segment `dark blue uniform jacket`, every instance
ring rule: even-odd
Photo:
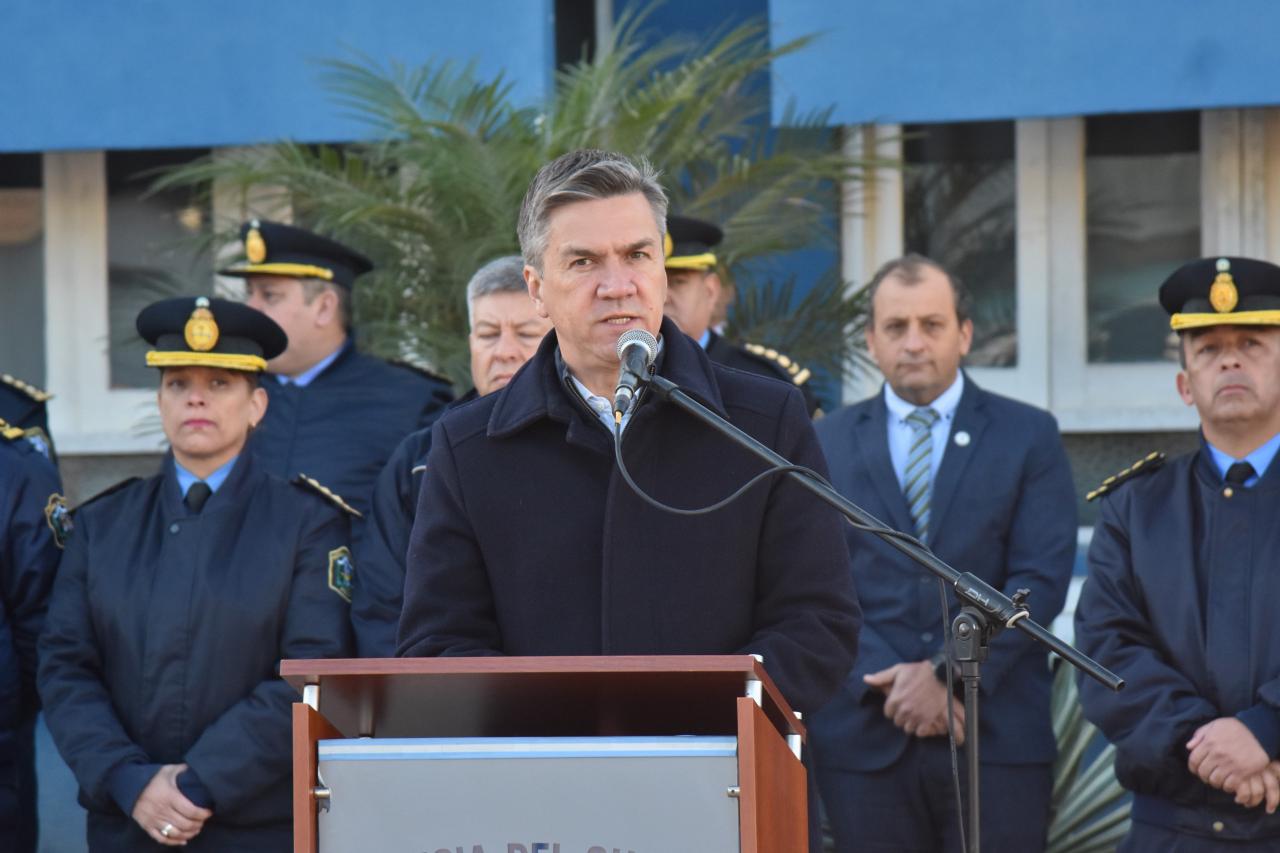
[[[402,441],[379,476],[374,490],[371,513],[367,520],[357,556],[357,576],[352,595],[352,619],[359,657],[391,657],[395,655],[397,628],[402,607],[406,557],[417,504],[431,443],[432,427],[412,432]],[[473,389],[446,408],[463,404],[477,398]]]
[[[448,413],[436,424],[410,547],[398,652],[407,656],[500,654],[536,655],[757,653],[788,700],[799,710],[815,709],[846,674],[856,651],[859,618],[840,517],[787,478],[770,479],[724,509],[708,516],[680,517],[646,506],[623,482],[614,463],[612,435],[563,382],[556,364],[556,335],[552,333],[506,388]],[[674,407],[648,398],[639,405],[625,433],[625,456],[634,479],[656,499],[681,507],[702,507],[725,497],[766,466]],[[662,374],[785,457],[820,471],[826,468],[799,392],[789,385],[716,365],[669,321],[664,321]]]
[[[35,850],[35,800],[32,731],[39,704],[35,688],[37,638],[41,628],[60,553],[45,513],[51,498],[61,490],[54,466],[23,439],[0,439],[0,839],[8,838],[11,846],[0,846],[15,851]]]
[[[931,505],[932,551],[958,570],[972,572],[1008,595],[1027,587],[1033,619],[1046,625],[1061,611],[1070,579],[1077,537],[1076,503],[1069,464],[1053,417],[1046,412],[982,390],[968,376],[934,485]],[[832,701],[809,721],[810,736],[819,765],[860,772],[878,771],[893,764],[906,748],[909,736],[883,715],[883,694],[864,685],[863,676],[902,662],[925,661],[943,648],[943,616],[937,580],[874,536],[849,529],[849,548],[865,620],[857,663]],[[982,665],[980,731],[983,761],[1025,765],[1052,761],[1057,751],[1048,714],[1051,682],[1045,649],[1018,631],[1004,631],[991,642],[988,660]],[[823,417],[815,425],[838,491],[893,528],[912,532],[914,525],[893,468],[887,438],[888,409],[881,394]],[[952,618],[958,611],[958,600],[948,591]],[[966,432],[968,444],[954,440]]]
[[[277,676],[280,658],[346,657],[352,648],[346,601],[330,587],[331,554],[348,543],[347,516],[321,495],[266,475],[243,453],[228,478],[196,516],[185,509],[170,456],[158,476],[133,482],[76,510],[73,533],[60,568],[41,645],[39,684],[50,732],[80,785],[80,801],[89,811],[89,841],[92,850],[135,850],[154,846],[128,815],[136,799],[160,764],[187,762],[207,792],[214,815],[188,849],[279,849],[256,840],[255,829],[287,834],[290,819],[291,707],[298,694]]]
[[[376,479],[399,442],[412,431],[429,426],[452,397],[448,385],[407,367],[394,365],[357,351],[349,342],[341,355],[307,386],[283,385],[269,375],[261,381],[270,398],[267,414],[250,440],[250,447],[266,471],[288,481],[301,473],[318,480],[362,513],[367,513]]]
[[[1224,495],[1221,476],[1205,448],[1124,484],[1103,499],[1089,554],[1089,572],[1076,613],[1076,642],[1081,649],[1126,680],[1126,688],[1115,694],[1086,678],[1079,680],[1084,713],[1117,748],[1116,776],[1144,802],[1135,801],[1135,815],[1186,832],[1221,839],[1280,838],[1280,816],[1234,805],[1233,797],[1204,784],[1188,770],[1186,744],[1197,727],[1215,718],[1238,715],[1274,759],[1280,750],[1280,618],[1280,464],[1273,463],[1254,487]],[[1225,824],[1217,833],[1211,829],[1215,820]]]

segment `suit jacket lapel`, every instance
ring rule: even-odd
[[[972,458],[976,455],[981,444],[982,435],[989,421],[982,402],[982,392],[967,375],[964,390],[955,413],[940,467],[934,483],[930,509],[931,547],[935,544],[942,529],[949,509]],[[955,439],[965,433],[969,438],[959,442]]]
[[[866,471],[889,516],[885,521],[900,532],[914,533],[914,523],[894,469],[889,451],[887,428],[888,411],[882,393],[871,401],[855,428],[856,450],[862,454]]]

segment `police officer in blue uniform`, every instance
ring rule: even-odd
[[[37,637],[45,619],[46,605],[60,555],[59,538],[67,532],[68,522],[56,469],[27,440],[21,427],[0,427],[0,574],[0,839],[6,839],[3,848],[18,853],[33,853],[37,849],[36,784],[33,731],[39,704],[35,686]]]
[[[811,372],[775,349],[750,343],[740,346],[730,342],[712,328],[712,320],[723,285],[717,270],[718,260],[713,250],[723,239],[723,229],[712,223],[686,216],[670,215],[664,249],[668,287],[664,311],[684,333],[699,343],[712,361],[750,373],[784,381],[797,386],[804,396],[809,415],[815,416],[820,405],[809,384]]]
[[[153,347],[145,359],[160,370],[159,411],[170,449],[157,476],[124,482],[74,510],[74,528],[59,570],[40,647],[39,686],[51,735],[79,783],[90,851],[134,851],[184,845],[193,850],[291,851],[290,707],[298,694],[277,676],[280,658],[346,657],[351,651],[348,606],[352,573],[348,511],[314,481],[285,482],[269,475],[244,448],[249,433],[267,411],[268,398],[257,382],[268,361],[285,349],[286,335],[270,318],[242,304],[204,297],[170,299],[149,306],[138,315],[137,330]]]
[[[401,443],[379,477],[374,491],[372,512],[359,549],[360,578],[353,588],[352,620],[360,657],[393,657],[395,652],[397,627],[402,606],[406,556],[431,439],[432,426],[410,434]],[[470,329],[469,342],[473,388],[448,407],[453,408],[503,388],[534,353],[550,328],[550,321],[538,315],[523,279],[523,259],[517,255],[494,260],[477,271],[466,287]]]
[[[7,373],[0,373],[0,428],[18,427],[23,430],[25,439],[45,456],[56,463],[56,457],[50,436],[47,409],[47,401],[51,399],[52,395]]]
[[[361,254],[337,242],[297,227],[258,219],[244,224],[241,233],[246,260],[219,273],[247,280],[248,304],[270,316],[288,335],[288,347],[268,364],[269,377],[262,383],[272,401],[267,415],[254,436],[250,447],[266,470],[287,479],[304,473],[323,482],[362,513],[367,510],[376,478],[399,442],[411,431],[428,426],[453,397],[447,382],[406,365],[390,363],[357,351],[351,330],[351,295],[357,277],[372,270],[372,263]]]
[[[1116,747],[1116,777],[1134,793],[1131,830],[1121,851],[1280,850],[1280,648],[1276,610],[1280,589],[1280,462],[1280,267],[1250,258],[1205,258],[1184,265],[1163,283],[1159,297],[1179,338],[1178,393],[1200,415],[1202,443],[1198,451],[1163,464],[1157,453],[1097,489],[1102,502],[1089,554],[1089,572],[1076,613],[1076,640],[1081,649],[1126,680],[1126,688],[1115,694],[1084,678],[1079,681],[1084,712]]]

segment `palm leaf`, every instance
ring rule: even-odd
[[[678,34],[651,40],[646,32],[647,10],[628,11],[605,36],[594,54],[557,71],[553,95],[544,104],[514,105],[511,84],[501,74],[482,79],[473,64],[439,62],[410,67],[357,54],[320,63],[320,77],[338,109],[367,127],[367,140],[341,146],[303,145],[286,141],[246,151],[223,152],[164,174],[155,187],[217,188],[224,203],[232,199],[233,221],[220,222],[203,244],[210,252],[228,243],[240,218],[291,214],[294,222],[328,233],[371,255],[378,267],[356,290],[355,311],[364,349],[413,359],[468,383],[464,286],[473,271],[491,258],[516,251],[515,220],[526,187],[542,163],[578,147],[600,147],[646,157],[662,172],[676,211],[718,220],[725,225],[726,241],[717,254],[742,293],[730,328],[831,373],[860,368],[865,362],[854,343],[863,305],[848,285],[829,273],[802,296],[799,282],[781,272],[785,252],[836,245],[836,187],[863,167],[843,155],[821,112],[788,118],[795,129],[771,131],[767,72],[775,58],[807,48],[808,37],[770,48],[766,25],[759,20],[721,29],[702,41]]]

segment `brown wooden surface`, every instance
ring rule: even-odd
[[[751,699],[739,698],[736,703],[739,731],[738,751],[740,800],[740,848],[743,853],[804,853],[808,850],[806,776],[803,766],[759,707]]]
[[[313,709],[303,703],[295,703],[292,707],[293,735],[293,801],[294,853],[318,853],[317,824],[317,805],[311,791],[317,780],[317,740],[340,738],[341,734]]]
[[[738,733],[736,699],[743,696],[748,678],[758,678],[763,685],[765,715],[779,733],[805,733],[762,665],[749,655],[704,656],[497,657],[285,660],[280,673],[299,691],[307,684],[320,685],[320,711],[344,736],[413,737],[666,735],[679,734],[721,735]]]

